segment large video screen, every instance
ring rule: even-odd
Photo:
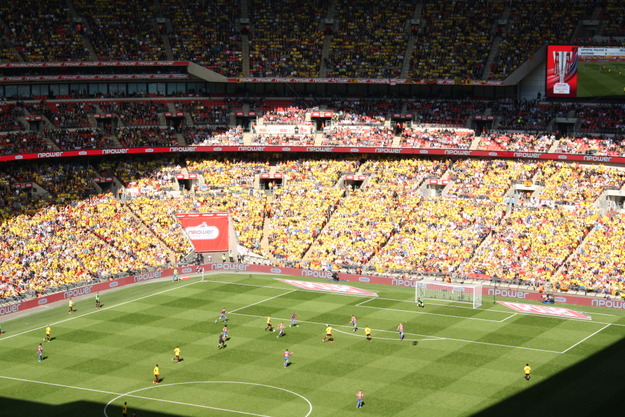
[[[625,97],[625,47],[584,47],[569,45],[552,45],[547,47],[546,72],[546,97]]]

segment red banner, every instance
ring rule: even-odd
[[[562,154],[535,152],[523,152],[503,151],[421,148],[358,147],[332,146],[282,146],[278,145],[266,146],[229,146],[183,146],[144,148],[115,148],[91,150],[56,151],[24,154],[0,155],[0,162],[31,159],[88,156],[160,153],[203,152],[286,152],[295,153],[299,152],[314,153],[351,153],[374,154],[401,154],[406,155],[411,154],[439,156],[437,155],[452,156],[485,157],[556,160],[565,161],[594,162],[625,164],[625,157],[616,157],[604,155]]]
[[[228,251],[229,247],[229,213],[182,213],[176,215],[182,226],[197,252]]]

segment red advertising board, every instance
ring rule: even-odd
[[[101,283],[76,288],[66,291],[18,303],[0,306],[0,317],[74,297],[87,296],[96,292],[116,288],[135,283],[153,280],[172,276],[174,268],[152,271]],[[268,265],[257,265],[233,263],[214,263],[202,265],[182,267],[178,268],[182,279],[201,270],[208,274],[212,272],[251,272],[327,280],[333,280],[333,273],[328,271],[281,267]],[[528,312],[543,314],[547,313],[570,317],[571,313],[565,309],[559,310],[560,306],[567,305],[578,305],[625,310],[625,300],[596,297],[586,297],[557,292],[555,296],[555,305],[548,309],[544,306],[527,307],[524,302],[522,311],[533,310]],[[339,273],[340,281],[381,284],[401,287],[414,288],[419,281],[394,277],[362,275]],[[542,301],[542,294],[521,288],[501,288],[485,286],[482,290],[483,296],[528,301]],[[332,291],[336,291],[337,287],[333,287]],[[587,318],[583,316],[573,318]],[[327,287],[314,287],[318,289]]]
[[[229,248],[229,213],[181,213],[176,215],[190,240],[194,246],[196,252],[227,251]]]
[[[295,153],[299,152],[314,153],[333,153],[394,154],[431,156],[437,156],[480,157],[534,159],[569,161],[615,163],[625,164],[625,157],[619,156],[576,154],[563,154],[535,152],[502,151],[455,149],[423,148],[362,147],[336,146],[287,146],[275,145],[267,146],[263,145],[241,146],[223,145],[225,146],[180,146],[145,148],[116,148],[88,150],[54,151],[23,154],[0,155],[0,162],[5,161],[91,156],[166,153],[232,152],[276,152]]]

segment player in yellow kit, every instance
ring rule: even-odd
[[[334,342],[333,335],[333,330],[331,326],[330,325],[326,325],[326,335],[322,340],[322,342],[326,342],[324,341],[328,340],[332,343]]]
[[[156,364],[153,370],[154,378],[153,384],[159,384],[160,382],[160,372],[158,364]]]

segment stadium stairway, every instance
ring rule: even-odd
[[[263,225],[263,231],[261,239],[260,246],[261,253],[269,253],[269,234],[271,233],[272,225],[271,218],[265,214]],[[269,208],[273,205],[274,196],[271,194],[267,196],[266,204]]]

